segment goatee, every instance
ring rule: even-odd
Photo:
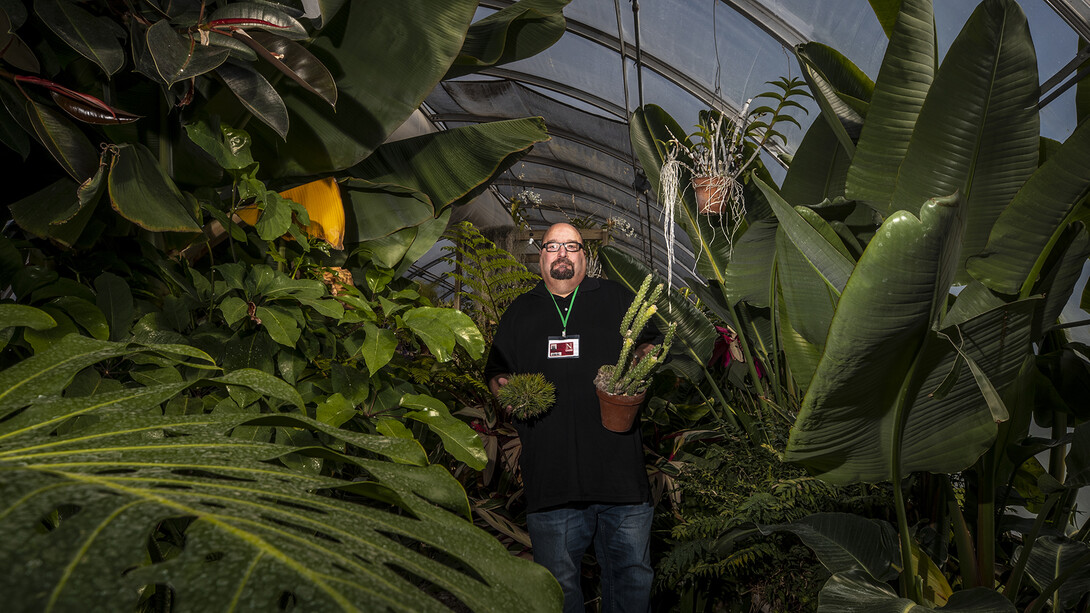
[[[555,261],[550,268],[550,275],[553,279],[560,280],[568,280],[574,278],[574,265],[570,260],[560,259]],[[559,268],[560,264],[567,266],[563,268]]]

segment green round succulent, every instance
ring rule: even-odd
[[[505,407],[509,405],[513,407],[512,415],[521,420],[528,420],[546,413],[555,403],[555,386],[551,383],[540,373],[515,374],[508,378],[508,383],[499,389],[498,396],[500,406]]]

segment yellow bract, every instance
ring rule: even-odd
[[[325,240],[335,249],[343,249],[343,241],[345,226],[344,208],[338,185],[333,177],[329,177],[298,186],[279,193],[282,197],[290,199],[302,205],[307,211],[311,223],[303,228],[309,236]],[[260,211],[253,205],[238,210],[236,215],[249,225],[256,224]]]

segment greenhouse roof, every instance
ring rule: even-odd
[[[792,52],[793,46],[813,40],[837,49],[875,80],[888,39],[869,4],[861,0],[574,0],[563,10],[567,25],[563,37],[545,52],[524,60],[438,84],[420,108],[428,129],[447,129],[469,124],[528,116],[544,116],[551,137],[504,173],[485,195],[455,213],[483,228],[515,227],[510,211],[513,200],[529,230],[518,235],[529,240],[557,221],[568,221],[585,228],[609,228],[609,242],[638,256],[658,270],[665,271],[667,258],[662,210],[630,145],[628,121],[633,111],[645,104],[658,105],[689,130],[702,108],[736,113],[746,101],[770,89],[768,82],[781,77],[800,77],[800,67]],[[1018,0],[1028,18],[1036,49],[1042,90],[1041,135],[1063,141],[1076,125],[1073,82],[1077,79],[1079,32],[1090,38],[1090,9],[1080,0]],[[976,5],[972,2],[935,2],[940,59]],[[674,265],[675,285],[692,275],[693,253],[684,233],[678,231]],[[775,156],[794,152],[803,131],[787,125],[785,149],[765,152],[764,163],[778,182],[785,172]],[[414,274],[443,284],[444,253],[438,246],[416,265]],[[481,0],[478,18],[513,4],[513,0]],[[807,113],[793,113],[804,131],[819,113],[814,102],[806,100]],[[537,250],[527,242],[528,261]]]

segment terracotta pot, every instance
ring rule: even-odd
[[[721,214],[727,201],[728,189],[726,176],[698,176],[691,179],[698,205],[698,212],[702,214]]]
[[[610,394],[595,388],[600,401],[601,419],[603,427],[613,432],[621,433],[628,432],[632,427],[637,413],[645,396],[645,392],[632,396]]]

